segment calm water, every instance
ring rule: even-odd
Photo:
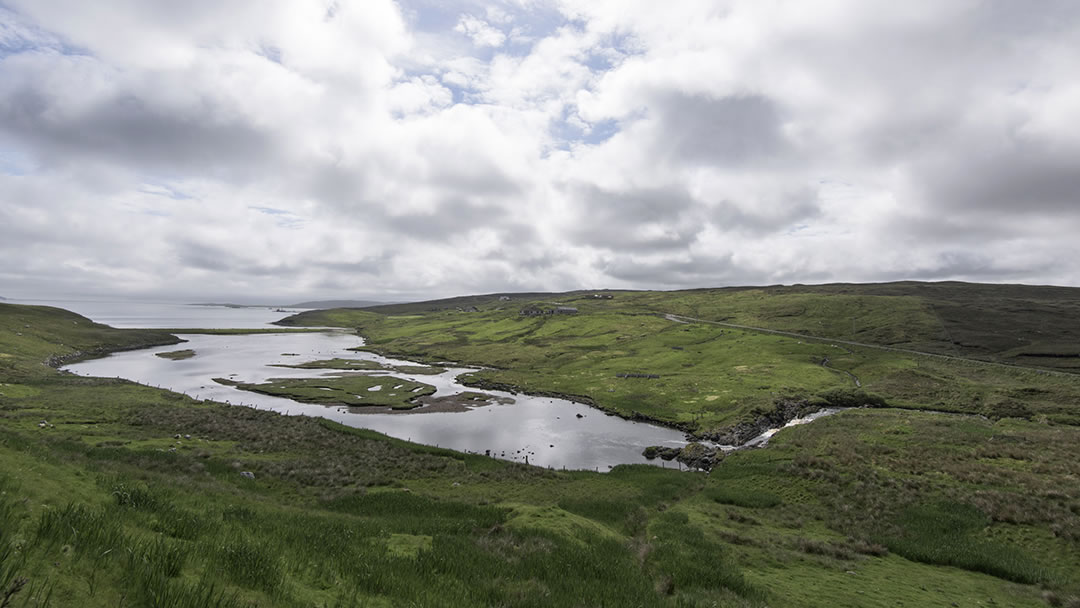
[[[512,398],[514,403],[479,406],[464,412],[444,412],[397,414],[359,413],[356,408],[304,404],[287,399],[248,392],[213,382],[212,377],[229,377],[237,381],[260,382],[272,377],[317,377],[333,370],[299,370],[271,366],[338,357],[401,364],[406,362],[384,358],[374,354],[346,350],[362,344],[362,339],[344,332],[231,336],[182,335],[187,344],[119,353],[69,366],[64,369],[82,375],[126,378],[140,383],[167,388],[195,397],[248,405],[295,415],[321,416],[352,426],[372,429],[415,442],[480,453],[489,449],[494,456],[550,467],[605,470],[617,464],[647,462],[640,454],[649,445],[680,446],[686,443],[683,433],[662,427],[627,421],[574,402],[488,391],[492,395]],[[456,383],[455,376],[468,370],[457,368],[437,376],[413,375],[394,372],[394,376],[434,385],[437,397],[470,390]],[[176,325],[208,327],[206,318],[185,317],[191,321],[180,324],[176,315],[143,326],[166,327]],[[196,350],[195,358],[173,361],[153,355],[183,348]],[[216,311],[204,311],[216,319]],[[162,313],[173,314],[171,307]]]
[[[85,316],[96,322],[120,328],[262,328],[273,327],[271,323],[292,313],[275,312],[273,308],[266,307],[250,308],[236,308],[152,302],[92,300],[37,300],[7,299],[6,303],[42,305],[62,308]],[[288,309],[298,313],[302,309]]]

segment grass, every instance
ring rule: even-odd
[[[847,411],[775,434],[768,448],[732,453],[708,475],[640,465],[617,467],[607,474],[553,471],[406,442],[332,422],[209,403],[123,381],[72,376],[42,364],[52,357],[169,342],[162,333],[103,328],[62,310],[13,307],[0,318],[0,394],[0,593],[12,591],[12,606],[398,606],[624,606],[741,606],[1046,605],[1080,598],[1080,466],[1075,457],[1080,428],[1058,420],[1072,415],[1069,378],[932,360],[829,351],[831,361],[863,378],[863,391],[880,396],[889,407]],[[426,362],[457,353],[509,363],[480,377],[519,380],[538,390],[577,391],[609,407],[668,412],[674,420],[723,425],[765,406],[786,387],[827,401],[859,397],[850,381],[812,360],[829,347],[780,337],[677,324],[629,310],[603,311],[625,297],[577,301],[581,317],[524,321],[498,310],[413,312],[410,319],[356,312],[386,339],[375,348],[411,350]],[[608,373],[658,370],[661,380],[611,378],[618,391],[606,402]],[[708,391],[686,405],[676,382],[692,378]],[[905,409],[941,409],[939,401],[964,416]],[[711,394],[737,395],[737,403],[704,399]],[[695,368],[681,367],[688,352]],[[753,368],[772,364],[771,375]]]
[[[898,514],[893,523],[897,529],[894,533],[884,533],[878,537],[879,542],[895,553],[920,562],[965,568],[1021,583],[1034,584],[1046,581],[1048,571],[1029,555],[1011,546],[979,537],[990,522],[986,515],[972,505],[947,501],[909,507]]]
[[[724,487],[713,487],[704,493],[705,497],[718,503],[750,508],[767,508],[777,506],[783,502],[781,498],[775,494],[765,491],[742,488]]]
[[[303,378],[272,378],[264,383],[229,383],[240,389],[270,395],[288,398],[300,402],[359,407],[370,406],[386,406],[395,409],[409,409],[420,406],[416,399],[436,392],[434,386],[390,376],[351,375],[343,377]]]

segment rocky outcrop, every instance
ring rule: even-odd
[[[759,436],[769,429],[782,427],[792,420],[819,411],[823,407],[811,403],[805,399],[786,398],[778,400],[775,407],[772,411],[761,413],[751,421],[741,422],[732,426],[699,434],[700,438],[724,445],[740,446]]]
[[[703,470],[709,470],[718,462],[724,458],[724,452],[718,448],[711,448],[697,442],[693,442],[684,447],[680,452],[676,459],[691,468]]]
[[[692,469],[709,470],[716,464],[723,460],[725,455],[723,451],[717,448],[709,447],[697,442],[693,442],[681,448],[657,446],[649,446],[641,453],[649,460],[657,458],[668,461],[674,459]]]

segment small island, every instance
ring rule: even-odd
[[[434,386],[391,376],[373,376],[361,375],[333,378],[270,378],[266,383],[244,383],[222,378],[212,378],[217,383],[248,391],[292,399],[299,402],[328,405],[361,406],[383,406],[398,410],[413,409],[423,404],[418,400],[435,392]]]
[[[195,356],[195,351],[191,349],[185,349],[159,353],[155,353],[155,356],[172,360],[182,360],[191,358]]]

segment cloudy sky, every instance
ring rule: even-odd
[[[391,300],[496,291],[588,288],[663,288],[804,282],[954,279],[1080,285],[1080,2],[1069,0],[784,1],[656,0],[232,0],[0,0],[0,297],[124,294],[142,297],[255,299],[370,296]]]

